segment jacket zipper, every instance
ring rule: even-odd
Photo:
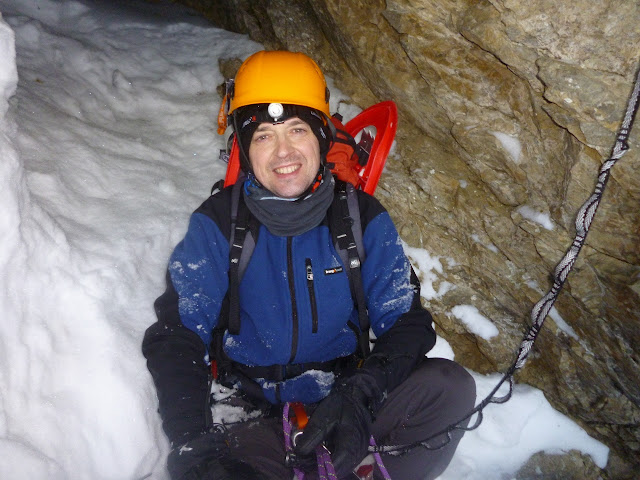
[[[292,237],[287,237],[287,257],[288,279],[290,293],[292,306],[292,343],[289,363],[292,363],[295,358],[297,352],[298,338],[298,331],[299,329],[297,307],[295,291],[295,286],[293,270],[292,247]]]
[[[317,333],[318,329],[318,319],[316,299],[314,287],[314,280],[311,259],[307,258],[305,262],[306,268],[306,273],[307,285],[310,299],[312,318],[312,333]]]

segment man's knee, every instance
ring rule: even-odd
[[[428,358],[422,363],[427,365],[431,372],[432,380],[436,385],[440,382],[448,389],[456,392],[466,398],[472,397],[475,401],[476,389],[475,381],[472,376],[468,373],[466,369],[456,362],[441,358]]]
[[[424,429],[427,424],[435,431],[464,418],[472,409],[475,403],[476,395],[476,388],[474,379],[463,367],[452,361],[440,358],[425,358],[411,375],[405,381],[392,391],[380,410],[375,427],[378,433],[383,436],[388,435],[399,424],[410,425]]]
[[[449,360],[438,358],[425,358],[418,366],[408,379],[392,391],[377,417],[372,429],[373,436],[382,443],[408,445],[425,441],[430,445],[443,447],[435,450],[417,448],[402,456],[385,456],[385,462],[393,478],[434,478],[441,474],[449,463],[463,434],[463,430],[454,429],[449,436],[442,431],[456,424],[465,425],[469,422],[468,415],[474,407],[476,396],[476,387],[474,379],[461,365]]]
[[[437,395],[440,405],[446,405],[451,414],[460,415],[472,409],[475,404],[476,396],[476,386],[473,377],[468,373],[464,367],[453,361],[441,358],[426,358],[421,364],[416,371],[419,377],[419,381],[424,389],[430,390],[432,394]]]

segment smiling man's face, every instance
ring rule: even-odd
[[[320,166],[320,152],[319,143],[310,126],[306,122],[294,116],[281,123],[261,123],[254,133],[249,148],[249,157],[252,169],[259,182],[267,189],[276,195],[283,198],[297,198],[308,188],[315,179]]]

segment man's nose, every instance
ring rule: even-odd
[[[291,142],[287,137],[283,135],[284,136],[278,136],[277,141],[277,155],[280,157],[285,157],[289,155],[293,151],[293,147]]]

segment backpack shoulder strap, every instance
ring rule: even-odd
[[[233,186],[231,202],[231,218],[230,243],[229,290],[228,294],[229,300],[228,331],[235,336],[240,333],[240,316],[239,285],[254,250],[256,240],[250,228],[250,213],[242,197],[243,181],[239,180]]]
[[[243,245],[240,246],[241,252],[238,263],[238,276],[240,281],[242,278],[255,247],[257,233],[257,229],[252,228],[251,215],[242,197],[242,190],[244,183],[239,180],[234,186],[232,191],[231,218],[231,231],[230,244],[233,248],[235,239],[238,235],[243,236]],[[230,258],[236,258],[232,256],[230,251]]]
[[[353,185],[347,182],[345,186],[347,195],[347,204],[350,220],[351,218],[351,228],[355,245],[361,262],[364,262],[365,258],[365,253],[363,243],[363,237],[361,219],[357,194]]]
[[[336,180],[336,190],[333,203],[329,211],[329,226],[336,249],[346,269],[352,294],[358,313],[360,331],[358,337],[360,353],[363,358],[369,354],[369,330],[370,324],[366,304],[366,298],[361,273],[361,265],[365,258],[362,234],[362,229],[357,194],[351,183]]]

